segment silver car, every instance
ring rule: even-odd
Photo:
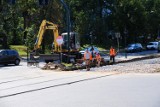
[[[125,48],[126,52],[139,52],[143,50],[143,48],[141,44],[139,43],[132,43],[134,44],[130,44]]]
[[[93,46],[90,46],[86,48],[80,51],[80,52],[83,56],[85,52],[88,48],[88,50],[91,54],[92,52],[92,50],[94,54],[95,52],[98,53],[99,53],[99,52],[98,48]]]

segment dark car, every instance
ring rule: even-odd
[[[0,64],[6,65],[11,64],[19,65],[21,60],[20,59],[18,52],[15,50],[4,49],[0,50]]]

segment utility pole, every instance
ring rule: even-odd
[[[115,34],[115,35],[117,39],[117,48],[118,48],[117,52],[119,52],[119,43],[120,33],[118,32],[116,33]]]
[[[64,1],[65,0],[60,0],[64,7],[66,11],[67,23],[67,28],[68,42],[68,48],[67,46],[68,50],[68,57],[67,61],[69,64],[69,60],[70,58],[69,59],[70,51],[70,34],[71,28],[70,17],[70,13],[69,9],[67,5]]]

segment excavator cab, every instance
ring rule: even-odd
[[[68,33],[62,33],[61,35],[63,38],[64,44],[63,42],[62,49],[67,51],[69,46],[70,50],[70,52],[75,52],[79,51],[80,47],[80,38],[78,34],[79,33],[74,32],[70,32],[69,43],[68,40]]]
[[[79,53],[80,47],[80,38],[78,34],[79,33],[74,32],[70,32],[69,36],[69,40],[68,37],[68,33],[62,33],[61,36],[63,37],[63,41],[64,41],[62,45],[62,47],[63,53],[67,54],[67,56],[63,55],[63,59],[65,63],[66,61],[64,60],[67,60],[69,55],[70,58],[68,59],[72,60],[71,63],[72,61],[75,62],[77,58],[78,59],[79,59],[83,56]]]

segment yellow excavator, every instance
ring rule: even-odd
[[[82,57],[81,56],[79,52],[80,46],[80,41],[78,33],[74,32],[70,32],[69,40],[68,37],[68,33],[63,33],[60,35],[63,41],[63,43],[59,45],[59,43],[57,41],[58,36],[59,38],[58,25],[46,20],[43,20],[40,26],[36,41],[34,47],[34,51],[36,51],[40,49],[41,48],[41,44],[44,36],[44,34],[47,29],[52,30],[53,30],[53,37],[54,35],[53,46],[54,48],[52,50],[53,53],[51,55],[41,54],[40,53],[40,58],[45,60],[46,63],[51,62],[55,60],[60,60],[58,59],[64,60],[68,59],[69,56],[74,57],[74,59]]]

